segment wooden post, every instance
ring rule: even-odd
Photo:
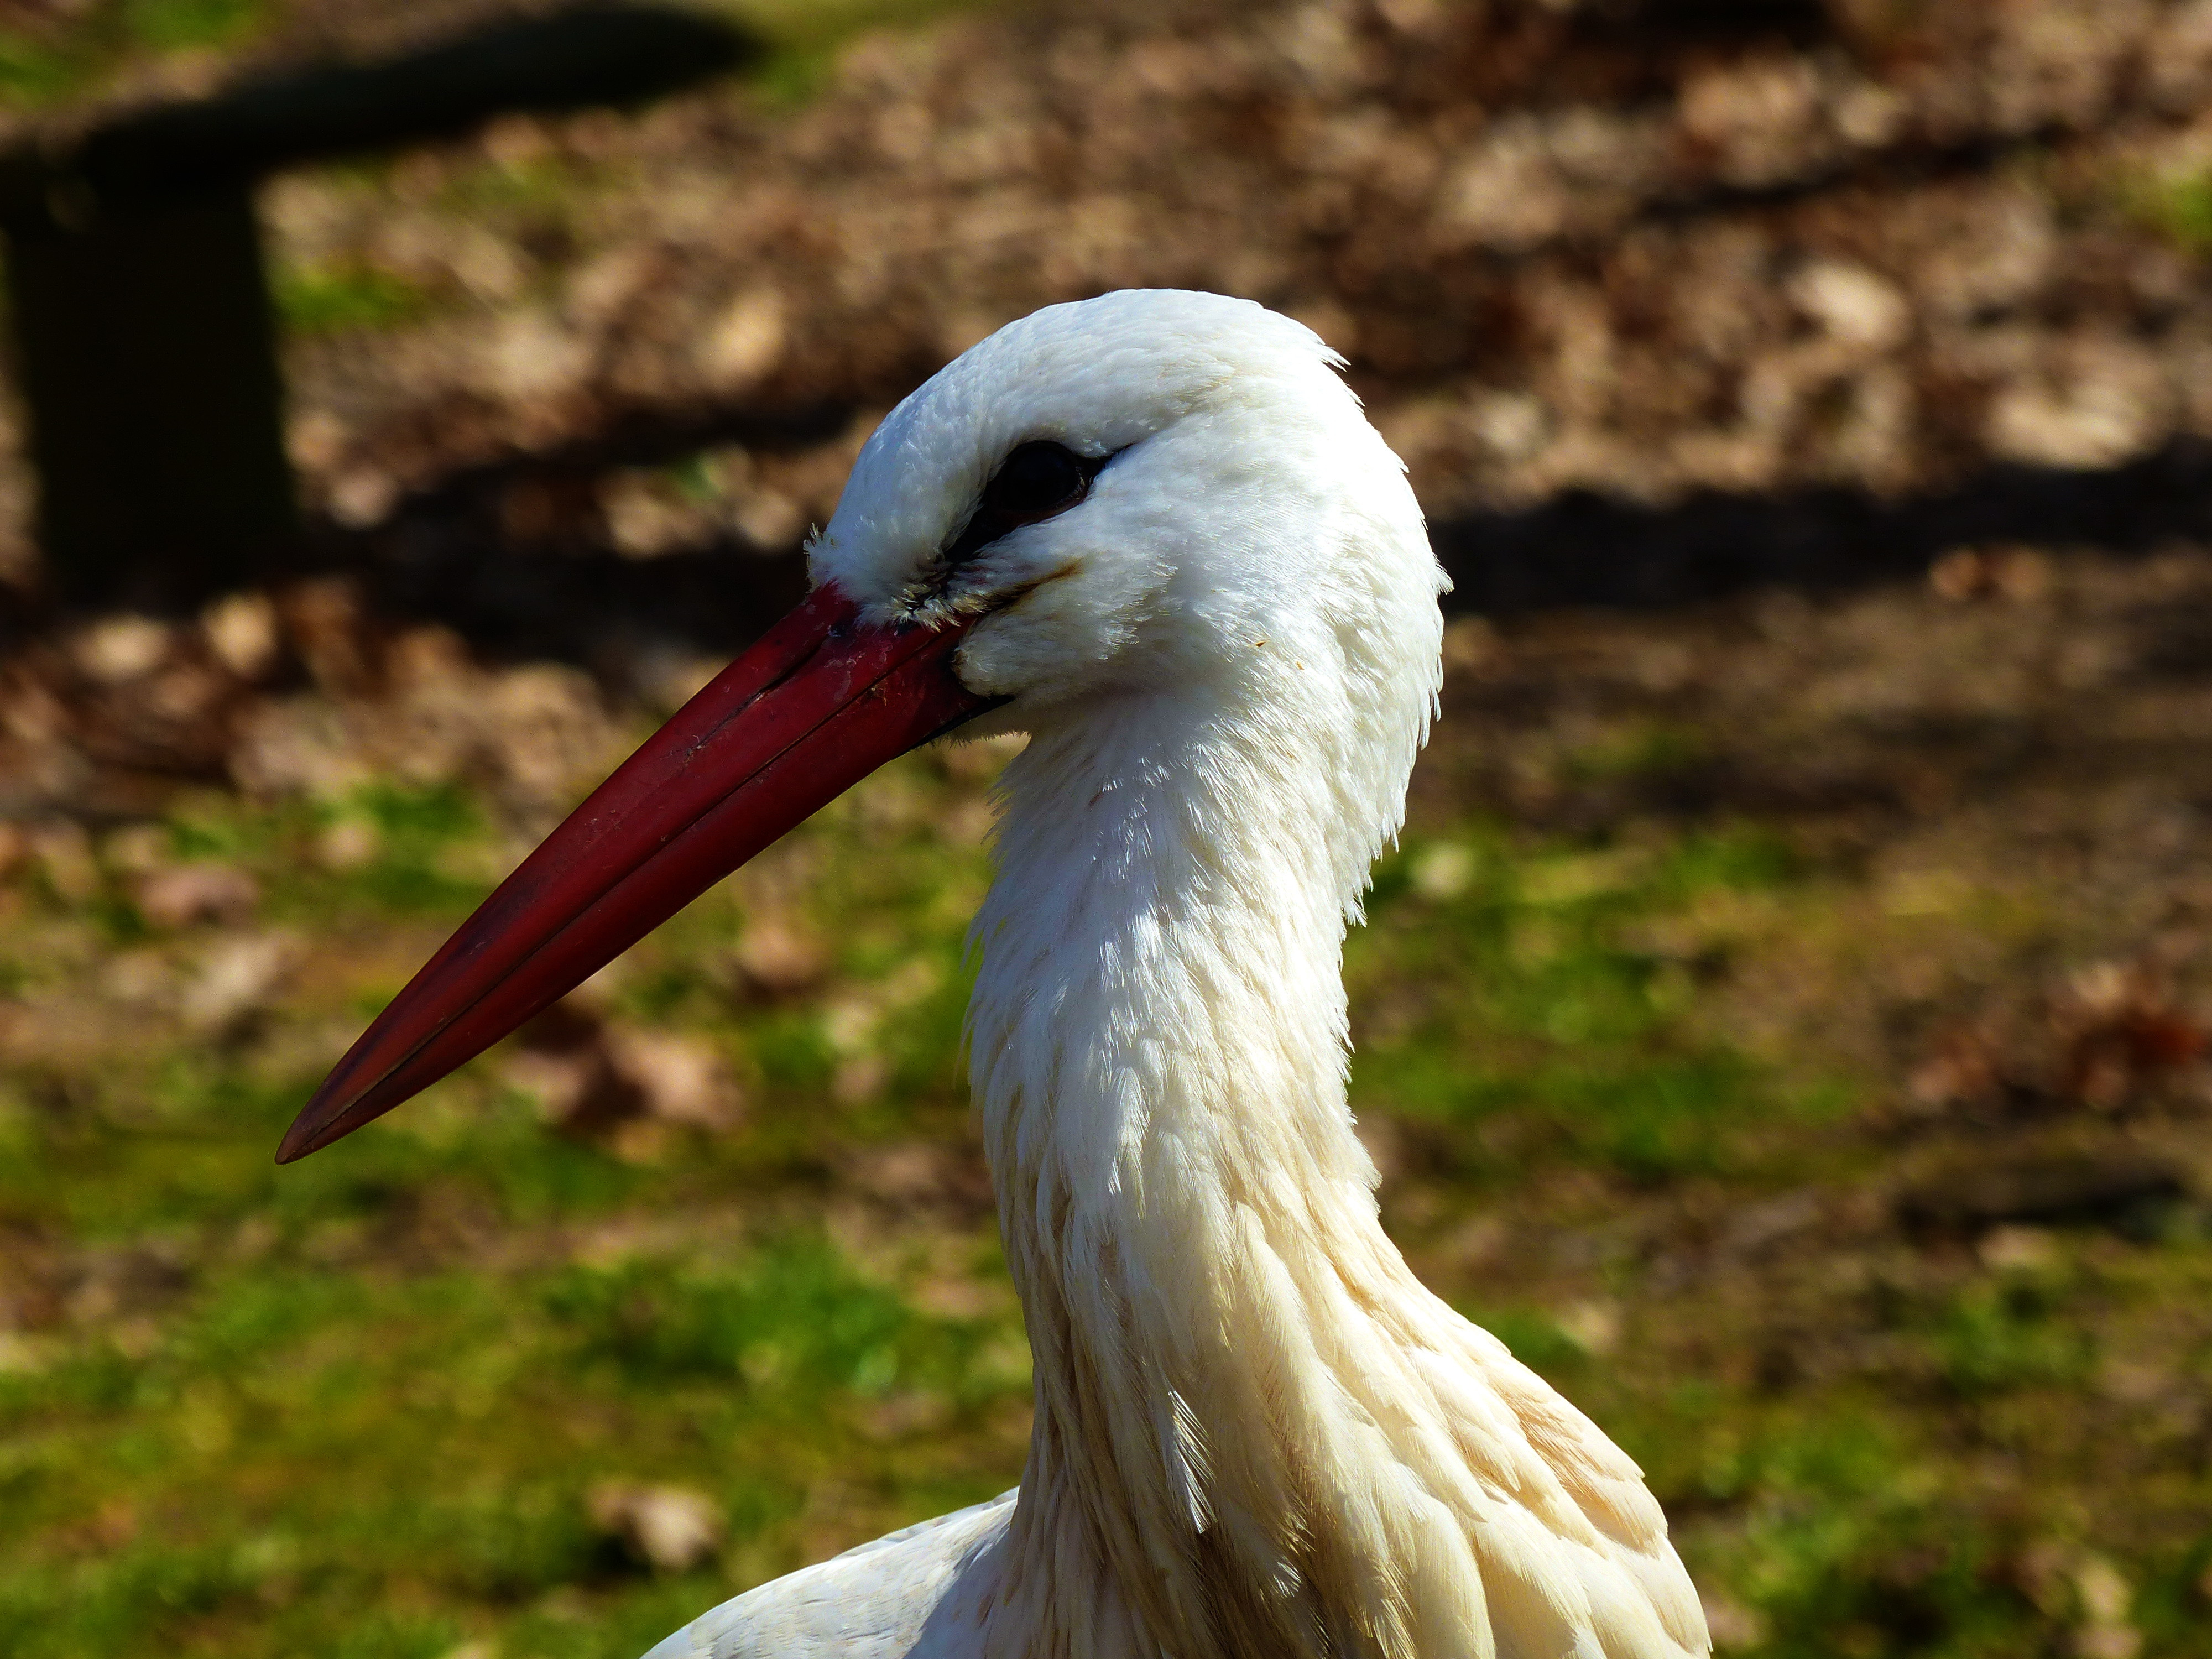
[[[268,292],[248,186],[241,184],[82,227],[13,228],[6,259],[17,370],[29,416],[30,453],[39,477],[37,531],[54,597],[67,604],[167,611],[252,580],[281,561],[296,532],[292,481],[283,447],[280,385]]]
[[[59,144],[32,143],[0,157],[0,231],[4,231],[11,330],[40,484],[38,531],[54,597],[67,604],[176,610],[280,566],[298,534],[291,478],[282,443],[281,388],[268,287],[251,199],[256,179],[286,165],[453,135],[502,112],[552,112],[642,101],[741,65],[758,51],[748,36],[694,12],[592,4],[492,29],[390,63],[336,65],[243,86],[216,100],[158,106],[96,126]]]

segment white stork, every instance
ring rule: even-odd
[[[1341,948],[1377,854],[1400,828],[1409,773],[1437,704],[1442,579],[1402,468],[1335,373],[1343,362],[1306,328],[1249,302],[1197,293],[1133,290],[1046,309],[998,331],[904,400],[866,445],[830,525],[810,544],[812,596],[672,720],[521,867],[369,1030],[294,1125],[279,1158],[298,1158],[392,1107],[510,1030],[884,759],[947,731],[1030,734],[1004,775],[995,882],[975,927],[982,962],[969,1016],[971,1062],[1008,1259],[1035,1351],[1036,1428],[1020,1487],[993,1502],[907,1529],[736,1597],[655,1647],[648,1659],[1673,1659],[1708,1650],[1700,1605],[1637,1468],[1577,1408],[1418,1282],[1378,1223],[1375,1172],[1347,1111]]]

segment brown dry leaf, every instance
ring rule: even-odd
[[[250,918],[261,899],[260,884],[247,872],[227,863],[202,861],[151,871],[137,882],[134,897],[147,921],[157,928],[173,929],[209,921],[236,926]]]
[[[2021,546],[2002,545],[1982,548],[1957,548],[1946,552],[1935,561],[1929,571],[1929,586],[1940,598],[1954,602],[1991,598],[2027,604],[2047,597],[2053,579],[2050,558],[2039,550]]]
[[[1997,1099],[2004,1091],[2005,1080],[1997,1051],[1986,1033],[1975,1027],[1960,1027],[1944,1032],[1937,1040],[1930,1054],[1911,1072],[1906,1083],[1906,1091],[1913,1104],[1928,1111],[1982,1104]]]
[[[126,614],[105,618],[86,628],[73,641],[71,655],[79,671],[100,685],[116,686],[146,677],[167,660],[174,643],[174,631],[169,624],[150,617]]]
[[[972,1151],[922,1140],[908,1140],[855,1149],[842,1160],[844,1173],[854,1186],[870,1196],[902,1209],[946,1207],[978,1211],[988,1210],[993,1203],[988,1176],[980,1157]]]
[[[682,1486],[607,1481],[594,1486],[587,1497],[587,1510],[593,1525],[603,1534],[618,1540],[655,1571],[675,1573],[690,1571],[707,1563],[720,1547],[726,1524],[720,1506],[706,1494]]]
[[[604,1038],[614,1073],[635,1090],[643,1115],[657,1121],[720,1133],[735,1127],[742,1116],[743,1098],[721,1055],[710,1042],[695,1036],[612,1025]]]
[[[187,1025],[215,1034],[230,1030],[274,1000],[287,969],[299,958],[301,941],[287,933],[234,934],[219,939],[203,955],[198,970],[182,993],[180,1009]]]
[[[88,836],[82,825],[70,819],[52,819],[28,826],[24,834],[33,858],[44,878],[58,896],[73,903],[86,903],[100,891],[100,876]]]
[[[2118,1111],[2148,1092],[2171,1073],[2202,1058],[2209,1036],[2203,1024],[2173,1005],[2171,992],[2160,975],[2144,965],[2098,964],[2075,976],[2069,998],[2054,1010],[2051,1019],[2064,1047],[2058,1086],[2064,1095],[2103,1113]]]
[[[829,952],[820,941],[797,922],[783,915],[763,914],[750,919],[731,957],[740,976],[742,990],[763,1000],[793,998],[821,985],[830,968]]]
[[[282,653],[279,622],[274,605],[264,593],[244,592],[228,596],[212,604],[201,615],[201,628],[216,659],[237,678],[250,681],[263,679],[273,671]]]
[[[865,1403],[856,1419],[862,1433],[872,1440],[888,1443],[939,1431],[949,1425],[955,1415],[951,1402],[941,1395],[908,1389]]]
[[[537,1098],[544,1118],[564,1133],[589,1137],[617,1136],[638,1124],[725,1133],[740,1123],[744,1103],[741,1091],[720,1053],[705,1039],[683,1034],[645,1030],[609,1019],[585,996],[571,995],[533,1019],[520,1034],[519,1048],[504,1064],[507,1080]],[[626,1146],[643,1157],[658,1152],[661,1137],[629,1135]]]

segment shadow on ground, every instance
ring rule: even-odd
[[[2123,467],[2093,472],[2002,466],[1944,493],[1888,500],[1861,489],[1836,487],[1768,495],[1701,495],[1674,505],[1649,506],[1577,493],[1526,511],[1472,514],[1436,522],[1432,538],[1454,583],[1449,609],[1493,616],[1586,605],[1643,611],[1771,587],[1838,592],[1914,575],[1953,548],[2014,542],[2142,555],[2174,542],[2212,538],[2212,447],[2192,440]],[[795,550],[757,551],[726,539],[639,560],[612,550],[585,511],[525,539],[504,529],[501,502],[520,483],[589,502],[591,480],[613,465],[638,465],[732,439],[766,450],[808,447],[838,431],[851,412],[829,406],[757,416],[627,428],[585,446],[459,474],[406,503],[387,524],[356,532],[325,522],[312,532],[314,568],[360,579],[375,608],[393,618],[442,623],[495,656],[596,661],[645,641],[730,650],[754,635],[804,591],[804,565]]]

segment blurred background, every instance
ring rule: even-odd
[[[672,62],[575,46],[558,15],[467,0],[0,0],[0,211],[15,367],[0,428],[0,1657],[325,1653],[343,1659],[539,1659],[626,1655],[761,1578],[1014,1483],[1028,1435],[1028,1352],[1002,1267],[958,1050],[963,927],[986,883],[994,746],[914,756],[867,781],[502,1048],[362,1135],[280,1172],[275,1140],[325,1066],[532,840],[804,585],[797,550],[881,413],[947,357],[1036,305],[1137,284],[1248,294],[1320,330],[1411,471],[1453,578],[1444,714],[1351,958],[1354,1106],[1384,1176],[1384,1218],[1425,1279],[1583,1405],[1647,1469],[1729,1656],[2199,1655],[2212,1622],[2212,4],[2201,0],[745,0],[692,12]]]

